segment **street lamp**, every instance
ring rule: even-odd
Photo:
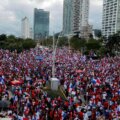
[[[56,42],[56,46],[55,43],[55,38],[53,34],[53,54],[52,58],[53,62],[52,67],[52,76],[54,79],[55,75],[55,62],[56,58],[55,55],[56,57],[56,52],[59,40],[59,39],[61,36],[60,37],[61,33],[58,37],[57,41]]]
[[[51,89],[54,90],[58,90],[59,82],[59,81],[55,76],[55,61],[56,57],[54,56],[56,56],[56,52],[58,43],[60,36],[59,34],[58,38],[56,42],[56,46],[55,44],[55,40],[54,35],[53,33],[53,54],[52,58],[53,62],[52,67],[52,72],[51,85]]]
[[[53,35],[53,54],[52,58],[53,62],[52,67],[52,78],[56,77],[55,76],[55,42],[54,33]]]

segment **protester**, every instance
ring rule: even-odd
[[[112,120],[120,117],[120,84],[119,80],[120,70],[120,57],[116,56],[117,57],[105,57],[101,59],[97,60],[87,60],[86,56],[83,56],[78,52],[69,51],[68,48],[57,49],[56,53],[55,68],[55,75],[60,81],[61,85],[64,89],[67,100],[63,100],[60,95],[58,98],[51,98],[44,89],[49,82],[49,81],[52,76],[52,49],[41,48],[36,48],[29,51],[24,51],[18,54],[17,51],[11,52],[7,50],[0,50],[0,100],[9,100],[10,104],[6,111],[7,116],[16,120],[77,120],[102,120],[106,119]],[[36,59],[36,56],[40,56],[40,57]]]

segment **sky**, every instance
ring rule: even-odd
[[[18,36],[18,37],[21,36],[21,21],[26,15],[29,19],[31,27],[33,27],[33,14],[34,8],[38,8],[43,9],[47,11],[50,11],[50,34],[52,34],[54,32],[58,32],[62,30],[63,16],[63,0],[0,0],[0,34],[5,34],[10,35],[10,34]],[[90,6],[89,19],[89,23],[94,26],[92,27],[95,28],[99,29],[101,28],[102,16],[102,8],[103,0],[90,0]]]

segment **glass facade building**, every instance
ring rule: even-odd
[[[43,39],[47,37],[48,35],[49,37],[49,12],[47,11],[43,11],[45,10],[35,8],[34,11],[34,39],[37,40]]]
[[[72,27],[73,13],[73,0],[64,0],[64,4],[63,13],[63,33],[66,34],[71,34],[72,32]]]
[[[81,31],[84,26],[86,26],[84,27],[88,26],[88,22],[89,10],[89,0],[64,0],[63,15],[63,33],[64,35],[68,35],[76,33]]]

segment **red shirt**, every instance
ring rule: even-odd
[[[108,102],[104,102],[104,107],[107,108],[108,108],[109,105]]]
[[[30,120],[27,118],[23,118],[23,120]]]
[[[79,116],[81,120],[83,120],[83,112],[79,112]]]

